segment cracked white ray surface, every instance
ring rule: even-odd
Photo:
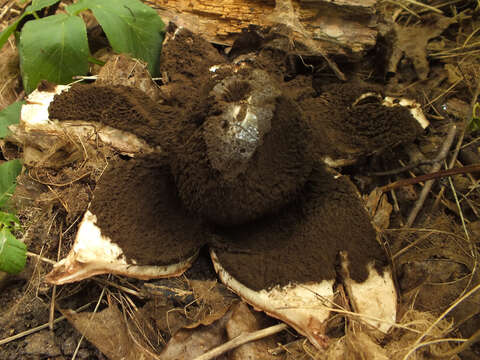
[[[65,121],[59,122],[49,118],[48,107],[53,100],[54,96],[70,89],[69,85],[57,85],[50,91],[41,91],[36,89],[28,96],[26,104],[23,105],[21,111],[20,126],[27,132],[36,131],[35,136],[39,137],[42,132],[46,135],[50,137],[57,134],[61,137],[64,135],[65,131],[74,136],[91,141],[99,140],[115,149],[124,155],[132,156],[137,153],[148,153],[154,151],[144,140],[130,133],[96,122],[86,122],[81,119],[73,121]],[[14,134],[16,133],[20,135],[20,131],[16,131],[17,125],[13,125],[11,129]]]
[[[223,283],[234,292],[258,310],[262,310],[271,316],[283,321],[305,336],[318,348],[325,348],[327,339],[325,335],[325,322],[329,316],[333,301],[334,292],[333,291],[334,280],[324,280],[318,283],[298,284],[290,284],[282,287],[278,286],[268,290],[255,291],[242,284],[231,275],[223,268],[214,250],[210,249],[210,253],[215,270]]]
[[[381,276],[370,262],[367,269],[368,271],[368,277],[365,282],[359,283],[349,277],[348,271],[344,271],[343,281],[348,296],[355,312],[366,316],[360,317],[363,322],[378,330],[383,333],[387,333],[396,322],[397,306],[397,295],[390,268],[385,268]],[[345,270],[347,262],[344,260],[341,265]]]
[[[396,106],[400,106],[405,107],[409,109],[410,113],[417,121],[423,129],[426,129],[430,124],[423,112],[421,108],[421,104],[412,99],[402,98],[389,97],[385,97],[382,103],[385,106],[391,107]]]
[[[55,95],[62,93],[71,87],[67,85],[56,85],[53,91],[41,91],[37,89],[27,96],[26,103],[22,106],[21,113],[21,121],[33,128],[39,126],[41,127],[50,122],[49,118],[48,107],[53,100]]]
[[[178,276],[188,269],[199,253],[195,254],[189,258],[174,264],[166,265],[144,265],[133,262],[128,263],[123,250],[108,237],[102,234],[101,230],[96,224],[97,219],[94,214],[87,210],[80,224],[75,240],[74,244],[67,257],[58,262],[50,273],[46,277],[47,281],[54,284],[63,284],[82,280],[99,274],[112,273],[145,280],[150,279]]]

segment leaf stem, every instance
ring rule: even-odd
[[[88,10],[88,7],[84,7],[86,8],[82,8],[76,11],[72,14],[70,15],[77,16],[82,12]]]
[[[102,66],[105,65],[105,62],[102,61],[91,56],[88,57],[88,62],[98,65]]]

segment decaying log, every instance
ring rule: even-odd
[[[171,21],[192,31],[201,34],[209,41],[220,44],[231,45],[236,37],[242,30],[252,25],[265,28],[280,24],[286,25],[293,33],[292,39],[305,45],[311,55],[344,55],[359,59],[364,53],[375,45],[377,34],[375,12],[376,0],[255,0],[220,0],[216,1],[200,0],[152,0],[148,3],[155,8],[166,22]],[[306,45],[304,39],[309,39]]]

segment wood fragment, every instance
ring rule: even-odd
[[[337,1],[327,0],[293,0],[292,4],[295,12],[295,16],[305,30],[305,37],[316,43],[314,49],[310,49],[312,55],[322,56],[315,49],[323,49],[326,56],[336,54],[348,55],[352,59],[361,60],[364,53],[375,45],[378,32],[374,15],[376,1],[346,0]],[[165,22],[171,21],[180,26],[186,27],[191,31],[201,35],[209,42],[231,46],[239,33],[251,26],[265,28],[283,22],[273,16],[275,9],[281,1],[265,0],[260,0],[253,2],[245,0],[221,0],[217,1],[193,0],[152,0],[148,3],[154,7]]]

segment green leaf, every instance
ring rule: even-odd
[[[16,29],[20,20],[25,16],[21,16],[20,18],[3,30],[0,34],[0,50],[7,41],[10,36]]]
[[[4,163],[0,165],[0,208],[4,208],[7,202],[13,193],[16,185],[16,177],[20,174],[22,167],[22,163],[18,160],[13,160]]]
[[[26,254],[27,252],[26,245],[22,242],[18,240],[11,234],[10,230],[6,228],[2,228],[0,231],[0,271],[4,271],[8,273],[14,274],[18,273],[23,270],[26,264]]]
[[[54,83],[61,84],[70,83],[74,75],[85,75],[88,70],[88,62],[89,50],[85,23],[78,17],[70,16],[66,14],[59,14],[27,22],[23,28],[20,37],[19,50],[21,71],[25,91],[29,93],[35,89],[41,80],[47,80]]]
[[[0,211],[0,227],[2,226],[12,231],[12,230],[16,230],[20,229],[20,222],[18,218],[15,214],[7,212]]]
[[[0,33],[0,50],[8,39],[11,34],[15,31],[17,27],[20,22],[25,16],[33,14],[35,12],[40,10],[45,7],[50,6],[60,1],[61,0],[33,0],[31,5],[27,7],[22,15],[14,22],[6,28]]]
[[[148,63],[148,68],[153,77],[158,72],[159,59],[164,33],[165,25],[155,10],[137,0],[118,0],[114,1],[106,0],[80,0],[77,3],[67,7],[67,12],[71,14],[77,14],[86,9],[90,9],[103,29],[112,47],[116,52],[129,54],[134,57],[141,59]]]
[[[468,130],[472,132],[480,130],[480,103],[475,103],[472,113],[472,117],[468,125]]]
[[[61,0],[32,0],[32,4],[28,6],[25,10],[26,13],[30,14],[34,12],[38,11],[44,8],[52,5],[60,1]]]
[[[11,132],[8,128],[9,125],[19,123],[21,110],[22,106],[26,101],[19,101],[10,105],[4,109],[0,113],[0,138],[3,138]]]

